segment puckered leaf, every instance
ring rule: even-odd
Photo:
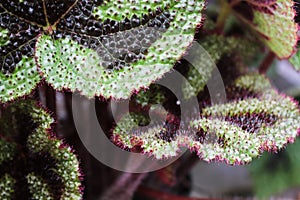
[[[121,98],[129,97],[132,92],[141,88],[146,87],[171,69],[176,61],[180,58],[193,39],[196,27],[201,21],[201,11],[204,6],[204,1],[187,1],[128,1],[104,2],[97,5],[91,4],[87,14],[80,9],[82,5],[78,4],[70,11],[68,15],[57,24],[57,29],[52,36],[43,35],[38,41],[36,55],[41,69],[47,81],[57,89],[68,88],[72,91],[79,90],[83,94],[89,97],[98,96]]]
[[[244,97],[240,97],[244,93],[240,93],[239,98],[235,100],[231,99],[226,103],[204,107],[201,111],[201,116],[197,116],[189,121],[183,122],[179,122],[177,117],[169,118],[163,123],[154,123],[146,128],[140,127],[138,123],[145,118],[141,115],[136,118],[130,118],[130,115],[125,115],[119,122],[113,132],[113,141],[122,148],[134,150],[160,158],[176,156],[180,150],[180,147],[188,147],[191,151],[195,151],[201,159],[208,161],[216,160],[225,162],[229,164],[242,164],[250,162],[254,158],[258,156],[264,151],[277,151],[283,147],[288,143],[293,142],[299,132],[299,128],[300,113],[298,105],[289,98],[280,94],[272,88],[270,83],[262,76],[256,73],[251,73],[238,77],[234,82],[234,91],[244,90],[251,94]],[[179,129],[179,123],[184,124],[180,127],[184,129]]]
[[[132,100],[137,104],[143,107],[155,104],[161,104],[165,102],[166,100],[165,96],[162,89],[159,85],[151,84],[148,89],[149,90],[142,90],[137,93],[137,94],[132,96]]]
[[[33,101],[20,101],[12,104],[6,108],[0,121],[0,147],[1,151],[0,156],[0,164],[1,168],[0,179],[0,188],[6,188],[0,191],[0,199],[81,199],[81,188],[79,168],[79,164],[77,159],[70,148],[57,139],[50,133],[51,129],[51,125],[54,121],[50,115],[42,109]]]
[[[12,177],[7,174],[6,174],[0,178],[0,195],[2,199],[14,199],[11,197],[13,197],[15,181]]]
[[[198,141],[191,143],[190,148],[196,151],[200,157],[207,161],[214,160],[221,160],[233,164],[240,164],[250,162],[255,157],[265,150],[270,151],[276,151],[282,148],[288,143],[293,142],[298,133],[300,127],[297,122],[300,117],[300,113],[298,105],[289,98],[282,95],[272,88],[270,82],[261,75],[255,73],[251,73],[237,78],[234,82],[235,87],[248,91],[252,94],[246,98],[240,97],[236,100],[232,100],[228,103],[207,107],[202,110],[201,117],[190,123],[196,130],[196,134]],[[238,96],[243,96],[241,92]]]
[[[177,155],[180,150],[181,143],[183,144],[184,137],[179,137],[175,136],[175,131],[170,130],[173,124],[157,124],[150,128],[140,130],[142,128],[139,126],[140,122],[145,121],[145,117],[141,115],[135,116],[135,119],[129,115],[126,115],[122,117],[114,131],[113,140],[116,144],[123,148],[130,149],[140,149],[143,153],[151,155],[158,159],[173,157]],[[173,139],[176,137],[176,140]]]
[[[202,119],[192,122],[198,131],[207,130],[209,132],[202,136],[204,141],[206,137],[212,137],[207,135],[211,134],[223,142],[214,145],[208,149],[205,143],[196,148],[199,155],[200,155],[207,160],[216,159],[225,160],[230,163],[236,163],[250,162],[252,157],[254,157],[264,150],[272,151],[276,151],[288,143],[293,142],[298,133],[299,126],[297,122],[300,118],[300,114],[297,105],[288,98],[279,95],[274,90],[265,92],[260,98],[252,98],[232,103],[210,107],[203,110],[204,115],[209,116],[208,119]]]
[[[46,80],[56,89],[68,89],[72,91],[78,91],[89,97],[98,96],[120,98],[127,98],[135,91],[148,86],[157,79],[162,77],[165,73],[171,70],[176,61],[180,59],[192,41],[197,26],[202,20],[201,12],[204,7],[205,0],[181,1],[109,1],[87,0],[77,1],[73,0],[63,1],[29,1],[5,0],[0,2],[0,59],[1,63],[0,84],[0,101],[5,102],[30,93],[41,79],[36,69],[38,65]],[[38,63],[34,65],[34,57]]]
[[[34,46],[36,41],[36,37],[38,36],[40,29],[37,25],[27,23],[18,17],[11,15],[9,10],[3,9],[2,1],[0,4],[0,70],[0,102],[5,102],[13,100],[21,96],[28,95],[36,86],[40,82],[41,78],[37,70],[34,60]]]
[[[246,0],[234,6],[234,9],[238,17],[248,24],[259,34],[260,38],[277,56],[277,57],[282,59],[290,57],[293,52],[297,42],[297,35],[298,25],[294,22],[295,12],[293,8],[294,2],[291,0],[252,0]]]
[[[199,41],[199,42],[203,48],[208,54],[201,52],[200,50],[191,52],[193,58],[198,65],[191,67],[186,75],[188,82],[192,87],[185,85],[183,87],[184,97],[188,99],[189,98],[197,95],[201,91],[202,91],[207,82],[211,76],[214,68],[214,64],[218,62],[221,58],[225,54],[229,55],[234,53],[238,53],[241,57],[249,57],[254,53],[257,48],[248,40],[244,38],[234,37],[225,37],[221,35],[209,35]]]

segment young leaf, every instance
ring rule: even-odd
[[[294,2],[291,0],[246,0],[234,6],[233,9],[238,17],[248,24],[253,30],[257,32],[262,42],[263,42],[276,54],[278,58],[282,59],[290,57],[293,52],[297,42],[297,35],[298,25],[294,22],[295,12],[293,8]]]
[[[290,99],[280,94],[271,88],[270,82],[263,76],[256,73],[252,73],[237,77],[232,86],[226,86],[227,95],[229,102],[218,105],[213,105],[203,108],[201,113],[201,117],[191,122],[191,127],[195,129],[194,133],[197,139],[190,143],[189,148],[195,151],[203,159],[209,161],[213,160],[224,161],[230,164],[241,164],[249,162],[255,157],[265,150],[272,151],[276,151],[284,146],[289,142],[293,142],[298,133],[299,126],[296,124],[300,117],[300,113],[298,105]],[[233,95],[230,93],[239,93]]]
[[[144,107],[148,105],[159,104],[165,103],[166,99],[161,87],[159,85],[151,84],[147,90],[142,90],[137,93],[137,94],[132,96],[132,99],[134,102],[142,107]]]
[[[137,150],[145,154],[152,155],[156,158],[159,159],[167,158],[176,156],[180,150],[181,143],[180,142],[182,138],[176,136],[176,128],[174,124],[170,123],[156,124],[146,129],[141,128],[141,123],[147,119],[142,115],[136,115],[134,118],[128,114],[122,117],[113,131],[112,141],[123,149]]]
[[[211,62],[216,63],[221,59],[223,55],[230,55],[237,52],[239,56],[244,57],[251,57],[257,48],[251,42],[244,38],[234,37],[225,37],[221,35],[217,35],[213,34],[205,37],[199,41],[204,50],[206,50],[210,58],[206,54],[200,51],[194,51],[190,53],[198,64],[197,68],[195,67],[190,67],[186,75],[189,83],[192,87],[183,85],[183,89],[184,97],[187,99],[193,96],[196,96],[199,92],[203,90],[208,81],[211,76],[214,66]]]
[[[298,121],[300,120],[300,113],[298,105],[289,98],[281,95],[272,88],[270,83],[262,76],[256,73],[239,76],[234,82],[232,89],[226,89],[229,91],[247,90],[251,95],[240,93],[236,100],[230,99],[227,103],[205,107],[201,111],[201,116],[196,117],[190,121],[180,122],[179,118],[168,116],[165,123],[154,123],[146,128],[140,127],[138,122],[142,120],[143,116],[134,119],[127,115],[122,118],[113,131],[113,141],[122,148],[134,150],[138,149],[140,152],[151,155],[159,159],[169,157],[176,156],[180,150],[181,145],[187,147],[192,151],[196,151],[200,158],[207,161],[217,160],[218,161],[223,161],[229,164],[242,164],[250,162],[264,151],[276,151],[282,148],[288,143],[293,142],[299,131]],[[180,123],[183,123],[183,129],[178,130]]]
[[[217,135],[209,137],[215,137],[223,142],[216,144],[216,143],[205,151],[198,142],[199,147],[196,148],[199,155],[203,156],[203,158],[209,160],[213,157],[220,160],[225,160],[230,163],[242,163],[251,161],[251,158],[254,157],[264,150],[275,151],[282,148],[288,143],[293,142],[298,133],[299,126],[297,122],[300,118],[300,114],[297,105],[288,98],[281,96],[274,91],[270,90],[265,92],[260,98],[251,98],[237,102],[214,106],[204,109],[203,113],[208,119],[201,119],[192,123],[200,132],[202,129],[210,130],[205,134]]]
[[[6,108],[0,121],[0,147],[1,151],[0,156],[0,188],[6,188],[0,191],[0,199],[81,199],[81,185],[79,167],[78,161],[71,148],[65,145],[51,134],[51,125],[54,121],[50,115],[38,106],[35,101],[26,101],[15,102]]]

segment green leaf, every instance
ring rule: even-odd
[[[73,31],[63,28],[68,25],[63,21],[57,27],[57,31],[62,27],[63,37],[59,39],[49,36],[43,35],[39,40],[36,53],[40,67],[47,81],[57,89],[67,88],[73,91],[77,90],[88,97],[101,96],[108,98],[112,97],[119,99],[129,97],[134,90],[138,90],[143,87],[147,87],[154,81],[170,70],[186,49],[193,40],[196,26],[199,24],[202,18],[200,13],[204,6],[204,1],[193,1],[188,3],[184,1],[177,1],[166,3],[162,1],[145,1],[129,2],[126,1],[122,2],[105,2],[99,6],[93,8],[93,13],[86,23],[93,22],[93,26],[85,28],[95,29],[95,32],[84,32],[80,30]],[[149,10],[144,9],[150,5]],[[97,26],[105,28],[99,28],[97,33]],[[72,17],[72,9],[69,16]],[[115,26],[118,26],[115,31]]]
[[[214,137],[216,141],[221,140],[221,143],[215,142],[208,149],[205,143],[198,142],[194,144],[197,153],[206,160],[212,160],[213,158],[219,160],[224,160],[229,163],[246,163],[252,160],[253,157],[257,157],[261,151],[276,151],[282,148],[288,143],[293,142],[298,133],[299,126],[297,122],[300,120],[300,114],[298,106],[296,103],[272,90],[268,90],[261,96],[257,98],[251,98],[240,101],[205,108],[203,111],[204,118],[194,121],[192,125],[199,131],[203,130],[203,126],[210,130],[203,137]],[[214,136],[207,136],[207,134]]]
[[[281,0],[271,1],[263,0],[265,1],[256,0],[254,1],[244,1],[234,6],[233,9],[238,17],[248,24],[258,35],[262,42],[266,44],[270,49],[272,51],[276,54],[278,58],[283,59],[290,57],[293,52],[297,42],[297,35],[298,25],[294,22],[295,12],[293,8],[294,2],[291,0]]]
[[[43,199],[47,200],[51,200],[54,198],[52,197],[51,197],[48,185],[46,183],[42,178],[34,173],[30,173],[26,176],[29,187],[30,192],[32,195],[32,197],[31,198],[35,200]],[[37,192],[38,191],[40,192]]]
[[[10,15],[8,10],[3,9],[2,1],[0,4],[0,70],[0,102],[4,103],[5,102],[11,101],[19,97],[30,94],[31,92],[37,85],[41,81],[41,77],[37,71],[37,67],[34,60],[34,47],[36,40],[36,38],[39,33],[39,29],[36,25],[27,23],[22,20],[16,16]]]
[[[144,107],[148,105],[159,104],[163,104],[166,100],[165,93],[164,95],[163,89],[161,86],[153,84],[151,84],[147,90],[143,90],[139,91],[140,92],[135,95],[133,95],[131,99],[138,105],[139,105],[142,107]]]
[[[201,116],[192,117],[180,117],[191,120],[180,122],[179,118],[175,116],[168,114],[165,122],[152,122],[146,128],[139,126],[144,119],[145,121],[145,116],[141,115],[131,116],[126,114],[121,118],[113,132],[112,139],[116,144],[122,148],[140,152],[146,154],[151,155],[159,159],[176,156],[180,151],[180,147],[186,147],[198,154],[200,158],[206,161],[223,161],[229,164],[243,164],[251,162],[253,158],[257,157],[264,151],[277,151],[289,143],[293,142],[299,132],[300,111],[298,105],[288,97],[282,95],[272,88],[270,82],[263,76],[256,73],[249,73],[249,74],[238,77],[227,91],[235,92],[238,91],[248,91],[239,93],[238,99],[229,99],[229,101],[222,104],[213,105],[204,107],[201,111]],[[183,116],[190,116],[189,113],[183,113]],[[178,129],[181,122],[181,129]]]
[[[29,57],[23,56],[21,60],[19,61],[15,67],[14,71],[11,73],[7,73],[5,74],[0,72],[0,102],[6,102],[14,100],[25,95],[29,95],[32,91],[37,85],[41,80],[41,76],[38,74],[35,63],[34,59]]]
[[[0,178],[0,195],[1,199],[7,200],[14,199],[12,198],[13,196],[15,183],[16,183],[15,179],[7,174],[6,174]]]
[[[122,117],[118,123],[116,128],[114,130],[112,138],[113,142],[122,148],[127,149],[141,149],[144,154],[152,155],[157,159],[169,158],[177,155],[180,151],[180,142],[182,138],[176,137],[176,139],[173,139],[172,136],[168,137],[163,137],[164,132],[168,131],[168,124],[155,124],[149,128],[143,129],[139,126],[146,118],[142,115],[136,115],[134,116],[127,114]]]
[[[5,102],[30,93],[41,79],[36,68],[39,67],[46,81],[58,90],[67,89],[80,92],[88,97],[101,96],[108,98],[127,98],[135,91],[146,87],[172,69],[177,60],[179,60],[193,40],[196,29],[202,19],[201,12],[204,8],[205,0],[182,1],[148,1],[144,0],[134,1],[110,1],[86,0],[80,1],[70,0],[66,1],[60,0],[53,2],[27,0],[15,2],[5,0],[0,2],[0,59],[1,63],[0,68],[3,75],[0,80],[1,85],[0,92],[0,101]],[[36,58],[37,63],[33,64],[33,58]]]
[[[264,76],[254,72],[238,77],[234,82],[234,85],[239,88],[242,88],[247,90],[250,92],[258,93],[262,93],[266,90],[270,89],[272,87],[270,83]]]
[[[224,55],[230,55],[236,53],[243,58],[251,57],[257,49],[253,43],[249,41],[249,40],[245,38],[235,37],[226,37],[219,35],[212,34],[212,35],[207,36],[199,41],[199,42],[203,48],[208,54],[198,51],[191,52],[192,56],[191,56],[198,65],[194,67],[190,67],[188,72],[186,75],[188,82],[192,87],[183,84],[183,89],[184,97],[187,99],[197,95],[199,92],[203,90],[208,81],[211,77],[214,66]]]
[[[54,121],[52,117],[35,102],[30,100],[11,103],[5,110],[0,120],[0,147],[1,151],[0,158],[0,164],[1,170],[0,177],[0,187],[6,187],[12,197],[7,199],[81,199],[81,185],[79,167],[79,163],[71,148],[67,146],[61,141],[57,139],[51,131],[51,125]],[[14,184],[23,183],[24,180],[27,180],[28,190],[14,187]],[[0,198],[5,199],[7,192],[1,194]]]
[[[297,71],[300,71],[300,54],[298,50],[295,55],[292,56],[289,60],[290,62],[294,67]]]

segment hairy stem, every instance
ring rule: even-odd
[[[132,199],[134,193],[140,184],[143,179],[147,176],[147,173],[135,174],[129,173],[125,173],[121,175],[116,181],[107,191],[100,199],[101,200],[109,200],[113,199],[124,200],[128,200]]]
[[[56,91],[50,86],[46,84],[45,85],[45,89],[46,103],[46,107],[53,113],[55,117],[57,117],[56,108]],[[57,126],[53,125],[53,131],[56,132],[56,127]]]
[[[221,8],[220,13],[217,20],[216,24],[216,28],[215,29],[218,34],[222,34],[224,31],[225,24],[229,14],[230,14],[230,9],[231,9],[229,5],[225,0],[221,0],[221,6],[220,4]]]
[[[152,189],[143,187],[141,187],[140,189],[139,187],[138,193],[144,196],[151,197],[151,199],[168,200],[206,200],[203,198],[197,198],[181,196],[168,193]]]
[[[275,54],[274,53],[270,51],[267,55],[262,62],[259,67],[259,72],[262,74],[266,74],[269,69],[271,66],[275,58]]]
[[[242,1],[240,0],[232,0],[229,5],[231,6],[229,7],[233,7]]]
[[[67,113],[67,117],[69,122],[73,122],[72,106],[72,93],[70,92],[66,92],[68,91],[64,92],[64,98],[65,108]]]
[[[191,170],[200,160],[198,156],[195,154],[193,153],[189,155],[188,156],[185,160],[184,159],[178,167],[176,171],[176,173],[177,181],[180,182]]]
[[[40,95],[39,88],[37,88],[33,91],[32,96],[32,98],[36,100],[36,101],[40,101],[41,99],[40,100]]]
[[[4,105],[2,104],[0,104],[0,117],[1,117],[4,110]]]

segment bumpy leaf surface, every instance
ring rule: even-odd
[[[183,87],[184,97],[187,99],[197,95],[201,91],[202,91],[207,83],[207,81],[211,78],[212,72],[216,63],[220,60],[222,56],[227,55],[231,55],[236,53],[242,57],[251,57],[257,48],[249,40],[245,38],[233,37],[226,37],[219,35],[212,34],[207,36],[199,41],[199,43],[208,54],[209,56],[199,50],[198,52],[196,51],[190,53],[193,57],[198,65],[191,67],[186,75],[189,83],[192,87],[185,85]]]
[[[51,132],[51,125],[54,121],[50,115],[42,109],[33,101],[20,101],[12,104],[6,108],[0,121],[0,190],[0,199],[81,199],[81,188],[79,168],[79,163],[71,148],[65,145],[59,140],[55,138]]]
[[[34,61],[34,48],[36,41],[36,39],[40,31],[38,26],[33,23],[28,23],[16,15],[11,14],[13,11],[11,7],[7,7],[4,5],[8,4],[8,1],[1,1],[0,6],[0,102],[5,102],[10,101],[18,97],[29,94],[41,79]]]
[[[178,155],[181,146],[188,147],[191,151],[195,151],[201,159],[208,161],[223,161],[229,164],[242,164],[250,162],[264,151],[276,151],[282,148],[288,143],[293,142],[299,131],[299,127],[300,113],[298,105],[289,98],[280,94],[272,88],[269,82],[262,76],[256,73],[252,73],[238,77],[234,80],[233,87],[226,89],[234,93],[240,92],[237,99],[231,99],[227,102],[222,104],[207,106],[201,109],[201,115],[191,118],[190,121],[182,122],[175,118],[170,118],[163,123],[154,123],[146,128],[140,127],[140,123],[144,120],[144,116],[132,117],[126,115],[120,120],[113,132],[113,141],[119,146],[126,149],[137,150],[140,152],[151,155],[159,159],[166,158]],[[183,123],[183,129],[178,129],[180,123]]]
[[[282,59],[290,57],[293,52],[297,42],[297,35],[298,25],[294,22],[295,12],[293,8],[294,2],[291,0],[246,0],[234,6],[234,10],[238,16],[258,33],[260,38],[277,56],[277,57]],[[229,0],[230,3],[234,1]]]
[[[68,89],[72,91],[78,91],[89,97],[98,96],[120,98],[128,98],[132,92],[143,87],[147,87],[155,80],[161,77],[172,68],[176,61],[180,59],[192,41],[196,28],[200,24],[205,1],[201,0],[185,1],[186,0],[172,1],[141,0],[131,1],[66,0],[50,1],[45,0],[35,1],[24,0],[20,1],[16,0],[11,1],[5,0],[0,3],[0,46],[1,75],[0,100],[4,102],[29,93],[40,80],[36,67],[37,64],[45,78],[56,90]]]

